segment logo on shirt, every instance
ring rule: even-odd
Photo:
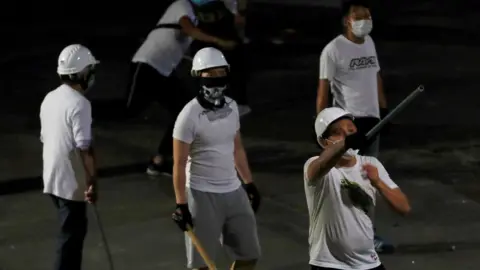
[[[375,253],[371,254],[371,256],[372,260],[377,261],[378,259],[378,255]]]
[[[368,215],[368,214],[370,210],[373,206],[373,200],[363,189],[358,183],[349,180],[345,178],[341,180],[341,187],[342,189],[347,191],[348,196],[353,205],[354,206],[360,209],[366,214]]]
[[[370,57],[366,57],[354,58],[351,60],[349,66],[351,71],[352,70],[357,70],[361,69],[377,67],[377,61],[376,56],[368,56]]]

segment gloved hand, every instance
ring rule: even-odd
[[[345,150],[352,149],[362,149],[366,148],[370,144],[365,135],[359,132],[356,132],[356,133],[349,135],[345,138]]]
[[[261,197],[254,183],[250,183],[243,185],[243,186],[247,194],[251,204],[252,208],[254,212],[257,212],[260,205],[261,199]]]
[[[187,224],[191,226],[193,229],[193,223],[191,214],[188,207],[188,204],[177,204],[176,209],[172,216],[173,221],[177,224],[182,231],[187,231]]]
[[[387,122],[383,127],[380,133],[380,134],[384,135],[388,135],[390,131],[391,127],[391,122]],[[380,119],[384,119],[389,113],[390,112],[388,108],[380,108]]]

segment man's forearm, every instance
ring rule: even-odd
[[[405,215],[409,213],[411,209],[408,200],[404,194],[400,190],[396,189],[392,189],[387,186],[383,181],[379,180],[377,180],[374,185],[377,189],[392,207],[399,213],[403,215]]]
[[[310,180],[314,180],[317,176],[325,174],[327,172],[336,165],[345,152],[345,145],[343,140],[337,143],[330,145],[324,149],[318,158],[311,163],[308,170],[309,178]]]
[[[91,145],[88,149],[84,150],[80,150],[80,153],[83,164],[86,174],[86,182],[87,186],[94,185],[96,184],[96,161],[94,149]]]
[[[245,184],[251,183],[253,181],[251,172],[248,164],[248,160],[244,149],[243,149],[236,151],[234,159],[235,159],[235,165],[238,173]]]
[[[187,203],[186,192],[185,193],[186,185],[186,177],[185,166],[174,164],[173,173],[173,182],[175,195],[177,204],[182,204]]]
[[[198,28],[192,28],[192,29],[186,32],[186,34],[193,38],[193,39],[209,43],[214,43],[214,44],[218,43],[219,38],[210,35],[205,33]]]

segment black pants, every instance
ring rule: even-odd
[[[183,108],[193,97],[185,88],[178,78],[173,75],[166,77],[162,75],[155,69],[149,65],[144,63],[132,63],[130,82],[128,86],[126,100],[127,116],[132,117],[136,116],[144,110],[152,101],[156,101],[169,112],[171,118],[166,131],[158,146],[158,154],[167,158],[171,158],[173,151],[173,142],[172,137],[174,125],[177,117]]]
[[[57,241],[56,256],[54,270],[81,270],[83,245],[87,230],[86,202],[82,202],[72,201],[64,199],[51,195],[54,204],[57,210],[60,223],[60,230]]]
[[[339,269],[331,268],[327,268],[315,266],[311,265],[311,270],[337,270]],[[386,270],[386,268],[382,265],[379,266],[371,269],[369,270]]]

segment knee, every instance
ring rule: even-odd
[[[250,270],[254,269],[254,268],[257,263],[257,259],[253,259],[251,260],[239,260],[235,261],[231,268],[231,270],[236,269]]]

